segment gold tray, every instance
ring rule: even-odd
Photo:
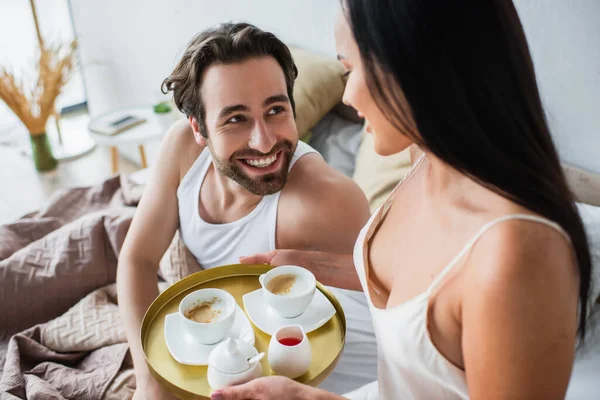
[[[273,268],[266,265],[230,265],[201,271],[191,275],[174,284],[157,297],[145,314],[141,328],[141,341],[147,364],[154,377],[172,393],[182,399],[208,399],[212,390],[206,381],[207,366],[192,366],[180,364],[173,359],[167,348],[164,336],[164,322],[165,316],[178,310],[179,303],[188,293],[203,288],[217,288],[227,290],[235,299],[243,310],[242,296],[259,288],[258,276]],[[312,349],[313,358],[308,372],[295,380],[316,387],[331,373],[338,361],[345,344],[346,324],[344,312],[338,300],[321,284],[317,282],[317,288],[329,299],[337,312],[328,322],[318,329],[308,334]],[[270,336],[253,325],[256,340],[255,346],[259,352],[267,352]],[[262,359],[263,376],[274,375],[269,366],[267,356]]]

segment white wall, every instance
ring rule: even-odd
[[[125,105],[151,103],[160,97],[160,83],[170,72],[192,36],[202,30],[222,22],[231,21],[247,21],[274,33],[287,42],[297,44],[321,53],[335,55],[335,45],[333,35],[333,22],[339,8],[339,0],[218,0],[170,0],[166,1],[130,0],[109,0],[93,2],[86,0],[70,0],[76,30],[81,42],[81,50],[91,112],[97,114]]]
[[[318,52],[335,56],[333,22],[340,6],[339,0],[108,0],[100,1],[70,0],[76,33],[80,41],[80,48],[90,112],[92,117],[123,106],[155,103],[166,98],[160,91],[160,85],[174,67],[190,39],[197,33],[211,26],[228,21],[253,23],[265,30],[273,32],[284,41]],[[120,152],[128,158],[139,162],[136,146],[119,147]],[[149,163],[153,162],[158,145],[156,141],[145,145]]]
[[[109,0],[94,2],[87,0],[70,0],[76,29],[80,42],[90,110],[94,116],[116,107],[134,104],[151,103],[160,99],[159,85],[173,67],[187,42],[195,33],[220,22],[245,20],[273,32],[287,42],[333,56],[335,52],[333,33],[333,24],[339,8],[339,0],[171,0],[165,1],[145,0]],[[515,0],[517,8],[522,19],[532,52],[542,95],[553,134],[563,160],[583,168],[600,172],[600,0]]]
[[[600,173],[600,0],[516,0],[515,3],[526,33],[533,59],[541,94],[554,140],[564,161],[583,168]]]

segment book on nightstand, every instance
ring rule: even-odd
[[[112,120],[106,119],[108,120],[93,124],[93,126],[90,126],[90,130],[95,133],[109,136],[113,136],[117,134],[127,130],[144,123],[147,119],[133,115],[122,115]]]

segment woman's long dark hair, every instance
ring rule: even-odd
[[[591,262],[587,238],[571,192],[567,184],[546,121],[524,32],[513,4],[508,0],[455,0],[451,1],[411,0],[344,0],[343,5],[362,58],[368,86],[373,97],[395,126],[452,167],[492,190],[532,211],[557,223],[569,234],[576,255],[579,272],[579,339],[584,340],[590,283]],[[418,132],[407,131],[406,115],[411,116]]]

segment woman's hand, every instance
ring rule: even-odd
[[[299,383],[291,379],[279,376],[270,376],[256,379],[245,384],[230,387],[213,392],[211,396],[211,400],[278,400],[282,399],[291,400],[314,400],[321,399],[325,400],[330,399],[334,400],[343,399],[343,397]]]

